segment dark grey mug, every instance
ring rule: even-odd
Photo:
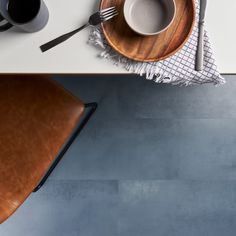
[[[48,9],[43,0],[0,0],[0,33],[1,31],[5,31],[7,30],[13,26],[15,26],[27,32],[36,32],[40,30],[45,27],[47,23],[49,18],[49,14]]]

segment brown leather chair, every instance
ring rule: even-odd
[[[14,213],[17,209],[33,191],[37,191],[44,183],[70,145],[89,119],[97,107],[96,103],[83,104],[81,101],[55,82],[44,76],[29,76],[23,75],[19,76],[1,75],[0,78],[0,223],[4,222],[8,217]],[[87,112],[85,108],[89,108]]]

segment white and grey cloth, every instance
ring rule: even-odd
[[[212,83],[216,85],[223,84],[225,83],[225,79],[221,76],[217,69],[211,46],[209,40],[206,30],[204,37],[204,70],[200,72],[195,71],[195,60],[197,48],[198,38],[198,27],[200,7],[199,6],[199,0],[195,0],[196,2],[196,20],[194,28],[192,34],[187,42],[184,47],[172,56],[164,60],[157,62],[138,62],[127,58],[121,55],[111,48],[104,37],[102,32],[100,28],[93,28],[90,34],[89,38],[89,42],[93,45],[97,46],[103,50],[100,55],[102,58],[106,58],[112,60],[115,64],[123,66],[126,70],[140,75],[145,75],[147,80],[152,80],[158,83],[167,83],[175,85],[184,85],[186,86],[196,84]]]

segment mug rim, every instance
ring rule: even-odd
[[[25,25],[32,22],[38,15],[39,14],[42,2],[42,0],[38,0],[39,2],[39,6],[37,12],[33,18],[26,22],[20,23],[19,23],[12,19],[11,15],[9,13],[8,8],[9,2],[10,0],[7,1],[7,5],[6,9],[7,13],[10,18],[12,23],[17,26]]]
[[[127,2],[131,0],[125,0],[124,2],[123,11],[125,20],[129,27],[135,32],[141,35],[146,36],[152,36],[157,35],[168,29],[170,27],[174,20],[176,15],[176,11],[177,9],[175,0],[167,0],[172,2],[174,7],[174,10],[171,21],[162,29],[158,31],[151,33],[146,33],[136,29],[136,28],[132,26],[132,25],[128,19],[128,17],[126,13],[128,12],[126,12],[127,6]]]

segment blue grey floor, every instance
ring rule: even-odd
[[[216,87],[209,85],[182,88],[165,85],[159,85],[141,78],[120,76],[90,77],[86,76],[82,78],[56,78],[60,83],[87,102],[95,101],[99,102],[99,108],[87,126],[73,144],[44,187],[37,194],[32,194],[22,207],[6,222],[0,226],[0,236],[232,236],[236,236],[236,76],[227,76],[228,83],[224,86]]]

